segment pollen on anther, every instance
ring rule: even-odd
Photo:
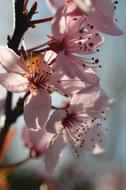
[[[95,64],[99,63],[99,59],[95,59]]]

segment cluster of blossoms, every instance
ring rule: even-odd
[[[55,166],[59,159],[60,154],[64,147],[69,144],[77,155],[78,157],[81,150],[95,152],[97,147],[104,148],[105,142],[101,126],[102,119],[104,119],[106,112],[110,110],[114,103],[114,100],[109,98],[101,87],[100,80],[96,72],[97,68],[101,67],[100,61],[96,56],[104,42],[103,33],[105,33],[109,35],[118,36],[124,33],[118,28],[114,19],[114,14],[117,1],[112,3],[111,0],[50,0],[46,1],[55,14],[51,22],[52,32],[53,33],[48,35],[49,39],[48,43],[25,51],[20,49],[18,56],[11,48],[0,46],[0,63],[7,72],[5,73],[0,73],[0,84],[4,86],[10,92],[17,93],[26,92],[27,96],[24,101],[23,114],[26,126],[23,130],[23,137],[25,144],[30,150],[32,156],[39,156],[44,154],[47,169],[51,171]],[[68,97],[61,107],[55,107],[52,103],[51,93],[55,92]]]

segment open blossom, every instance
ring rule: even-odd
[[[62,144],[60,140],[60,135],[59,138],[55,138],[55,135],[51,133],[48,133],[43,127],[41,130],[37,131],[32,131],[30,130],[26,127],[23,128],[22,137],[25,145],[30,151],[31,155],[33,158],[38,157],[45,157],[45,161],[46,171],[51,172],[54,170],[59,160],[60,154],[63,148],[61,145]]]
[[[51,140],[53,135],[51,133],[47,133],[45,129],[43,127],[41,130],[37,131],[32,131],[30,130],[26,127],[23,128],[22,136],[25,146],[29,149],[32,155],[31,156],[35,157],[43,155],[46,151],[49,144]]]
[[[117,25],[114,16],[116,3],[118,3],[118,1],[114,1],[114,3],[113,4],[111,0],[101,0],[103,1],[95,0],[89,0],[91,1],[92,9],[93,10],[91,14],[89,12],[88,18],[88,22],[94,26],[100,31],[107,34],[114,36],[118,36],[123,34],[123,31],[120,30]],[[84,8],[85,10],[84,0],[75,0],[75,1],[79,6],[79,7],[85,11]]]
[[[58,9],[59,8],[62,6],[67,6],[72,7],[72,10],[76,10],[77,12],[77,8],[76,3],[75,5],[76,2],[78,4],[77,5],[80,5],[80,3],[83,3],[82,6],[83,4],[82,8],[86,11],[84,12],[88,13],[92,11],[92,5],[91,0],[83,0],[83,2],[79,1],[81,2],[77,2],[76,1],[76,0],[75,1],[75,3],[74,3],[74,0],[59,0],[61,1],[57,0],[46,0],[46,2],[52,12],[55,13]],[[80,12],[79,9],[78,12]]]
[[[46,2],[48,6],[54,14],[57,10],[59,8],[64,5],[64,0],[59,0],[61,1],[57,0],[46,0]]]
[[[64,74],[62,74],[58,71],[55,72],[55,68],[45,63],[43,59],[43,55],[39,54],[41,55],[34,56],[28,59],[19,56],[12,50],[6,47],[1,47],[0,50],[0,61],[2,65],[7,71],[7,73],[1,73],[0,76],[0,84],[4,86],[6,89],[12,92],[31,92],[25,100],[24,105],[24,118],[26,123],[29,128],[36,130],[40,130],[44,125],[49,115],[49,113],[51,109],[51,98],[49,94],[50,90],[58,90],[68,94],[76,90],[80,90],[82,88],[86,88],[87,86],[82,85],[82,82],[78,80],[74,82],[74,80],[71,86],[70,83],[71,80],[67,81],[62,81],[61,83],[60,77]],[[86,76],[89,80],[93,79],[94,82],[96,78],[97,82],[99,79],[94,72],[90,71],[87,71]]]
[[[110,109],[113,104],[113,100],[108,98],[108,96],[104,93],[105,92],[98,87],[93,89],[89,92],[84,94],[79,95],[77,94],[72,97],[71,102],[67,105],[65,110],[56,110],[51,116],[46,126],[48,130],[54,133],[60,134],[60,135],[65,143],[71,145],[77,154],[78,154],[80,149],[82,149],[88,151],[94,152],[96,147],[104,148],[104,136],[101,127],[101,119],[103,119],[105,115],[104,114]]]
[[[103,42],[103,38],[100,33],[87,23],[87,20],[85,16],[70,17],[66,15],[65,9],[61,8],[57,11],[57,13],[54,19],[52,29],[53,37],[52,35],[52,40],[49,45],[51,49],[57,53],[57,63],[62,69],[64,73],[68,76],[72,78],[76,77],[76,76],[82,80],[85,80],[85,67],[95,67],[95,65],[99,65],[99,59],[89,58],[85,57],[89,54],[95,54],[98,48]]]
[[[89,24],[94,26],[95,27],[100,31],[107,34],[114,36],[118,36],[123,34],[124,32],[118,28],[118,27],[114,18],[114,16],[116,4],[118,4],[118,1],[114,1],[113,4],[111,0],[101,0],[103,1],[95,0],[72,0],[68,1],[62,0],[60,2],[60,4],[58,0],[49,0],[47,1],[50,9],[54,12],[60,8],[61,7],[67,7],[68,10],[66,11],[72,16],[83,15],[87,16],[88,22]]]
[[[0,50],[0,62],[3,67],[7,70],[7,73],[1,73],[0,76],[0,84],[2,85],[8,90],[12,92],[31,92],[29,96],[26,99],[24,103],[24,118],[27,124],[27,126],[35,130],[41,129],[40,128],[40,126],[44,125],[48,117],[51,107],[51,98],[48,92],[49,88],[49,86],[48,82],[50,82],[53,71],[53,69],[49,67],[45,62],[44,64],[43,55],[36,56],[32,58],[26,59],[19,56],[12,50],[6,47],[1,47]]]
[[[4,73],[0,74],[0,82],[8,91],[15,92],[22,92],[29,91],[32,93],[33,91],[33,93],[39,89],[46,90],[48,91],[50,87],[49,83],[50,84],[51,83],[53,87],[54,84],[50,82],[51,80],[54,81],[52,74],[54,73],[54,68],[49,66],[44,60],[44,56],[42,54],[29,56],[27,54],[20,57],[11,49],[6,47],[2,47],[1,45],[0,50],[0,62],[2,66],[6,69],[7,73]]]

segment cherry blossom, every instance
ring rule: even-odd
[[[123,31],[120,30],[116,24],[116,22],[114,18],[114,14],[115,12],[114,7],[115,9],[115,4],[118,3],[117,1],[113,3],[112,2],[111,0],[100,0],[102,1],[96,0],[91,0],[92,8],[93,9],[92,14],[89,14],[88,17],[88,22],[94,26],[99,30],[104,33],[114,36],[118,36],[123,34]],[[75,0],[75,1],[79,6],[79,7],[85,11],[85,4],[84,0]]]
[[[4,73],[0,74],[0,81],[3,86],[8,90],[12,92],[23,92],[31,90],[29,91],[33,92],[36,91],[38,89],[49,90],[48,88],[48,84],[47,84],[51,79],[52,76],[51,76],[54,71],[53,68],[44,62],[44,58],[42,54],[37,55],[29,57],[28,57],[25,55],[21,56],[21,57],[17,55],[14,51],[6,47],[1,47],[0,50],[0,62],[2,66],[6,69],[7,73]]]
[[[95,148],[97,147],[104,148],[105,142],[104,136],[101,127],[101,120],[105,117],[105,113],[110,110],[114,103],[114,99],[109,99],[107,95],[104,93],[105,92],[98,87],[93,89],[89,92],[84,94],[84,93],[80,95],[76,94],[73,96],[69,104],[68,103],[65,109],[66,110],[56,110],[51,116],[46,126],[47,130],[52,132],[53,133],[61,134],[60,135],[65,143],[65,144],[69,144],[73,147],[74,151],[78,154],[81,148],[87,151],[95,152]]]
[[[118,36],[123,34],[124,32],[118,28],[118,27],[114,18],[115,8],[116,8],[116,4],[118,4],[118,1],[115,1],[113,4],[111,0],[101,0],[103,1],[95,0],[72,0],[68,1],[62,0],[60,2],[56,0],[48,0],[48,4],[50,9],[54,12],[55,12],[61,7],[67,7],[67,12],[71,13],[71,16],[83,15],[87,16],[87,19],[89,24],[94,26],[95,27],[100,31],[107,34],[114,36]]]
[[[46,2],[55,15],[45,18],[34,20],[32,16],[37,13],[37,2],[33,3],[30,11],[27,11],[29,0],[25,0],[21,5],[19,0],[15,2],[15,23],[13,36],[8,38],[8,47],[0,46],[0,63],[4,70],[0,75],[0,84],[7,89],[6,99],[0,100],[0,122],[1,137],[0,146],[2,150],[6,144],[6,139],[10,126],[23,114],[26,126],[23,128],[22,137],[24,144],[29,151],[28,157],[18,162],[11,165],[1,165],[0,168],[12,168],[24,163],[32,158],[40,158],[44,159],[46,171],[50,173],[54,170],[59,160],[62,156],[65,147],[69,145],[78,157],[81,151],[87,151],[93,153],[104,152],[105,144],[104,128],[101,121],[106,120],[106,114],[113,107],[115,100],[108,97],[101,87],[100,79],[97,73],[97,68],[101,68],[101,63],[97,56],[99,49],[104,43],[103,33],[113,36],[118,36],[124,33],[117,27],[117,19],[115,19],[115,12],[118,1],[106,0],[46,0]],[[28,50],[24,47],[20,46],[21,40],[25,32],[31,27],[33,28],[39,24],[52,21],[50,26],[52,31],[51,35],[46,33],[48,41]],[[13,105],[13,93],[23,93],[24,97],[18,99],[16,105]],[[23,29],[24,30],[20,30],[20,23]],[[1,116],[5,116],[3,120]]]
[[[25,145],[30,151],[30,153],[33,158],[40,157],[42,157],[44,161],[45,158],[45,164],[46,168],[45,168],[47,172],[53,172],[59,160],[61,152],[64,147],[64,145],[60,139],[60,134],[58,138],[55,138],[55,135],[51,133],[48,133],[43,127],[41,130],[37,131],[32,131],[30,130],[26,127],[23,128],[22,137]]]
[[[24,127],[22,132],[22,136],[24,143],[25,146],[30,150],[31,154],[31,156],[35,157],[43,155],[46,151],[49,144],[53,136],[51,133],[47,133],[45,129],[43,127],[41,130],[37,131],[32,131],[27,128],[29,127]]]
[[[46,0],[46,2],[48,6],[53,13],[57,13],[56,12],[58,9],[59,8],[62,6],[67,6],[69,9],[69,7],[73,9],[71,10],[75,10],[76,8],[76,11],[81,12],[79,9],[77,11],[77,7],[75,3],[74,4],[74,0],[59,0],[61,1],[57,0]],[[91,1],[89,0],[84,0],[83,5],[83,10],[84,8],[86,12],[90,12],[92,10]],[[78,2],[77,3],[78,5]]]
[[[31,59],[26,60],[22,58],[16,54],[10,49],[6,47],[1,47],[0,50],[0,61],[2,65],[7,71],[7,73],[4,73],[0,74],[0,83],[8,90],[12,92],[26,92],[30,90],[31,94],[26,98],[24,105],[24,118],[27,124],[27,126],[35,130],[36,130],[40,129],[40,125],[39,122],[41,117],[43,120],[41,119],[41,125],[45,123],[47,118],[48,118],[49,112],[51,108],[51,98],[48,92],[48,85],[47,83],[50,78],[51,72],[53,72],[49,66],[43,61],[43,57],[41,54],[39,57]],[[30,111],[33,110],[32,112]]]
[[[100,80],[100,79],[94,70],[90,68],[86,68],[88,69],[85,69],[84,78],[84,80],[80,80],[78,77],[72,78],[74,79],[67,77],[69,76],[63,75],[62,75],[58,81],[56,86],[58,90],[59,90],[65,94],[70,96],[74,94],[75,93],[82,93],[87,92],[91,89],[99,84]]]
[[[99,32],[91,27],[93,26],[88,25],[87,20],[85,16],[80,16],[72,18],[68,16],[66,18],[66,13],[64,8],[60,8],[57,12],[53,22],[52,31],[53,35],[52,40],[49,45],[50,49],[51,49],[57,53],[58,53],[56,60],[57,60],[57,64],[60,65],[64,73],[68,76],[72,78],[76,77],[76,76],[82,80],[85,80],[85,67],[95,67],[95,65],[99,65],[99,60],[97,59],[84,57],[83,55],[87,56],[88,54],[92,54],[96,53],[98,48],[103,42],[103,38]]]
[[[56,13],[56,10],[62,6],[64,5],[64,0],[59,0],[61,1],[57,0],[46,0],[46,2],[48,6],[53,13]]]

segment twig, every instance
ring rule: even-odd
[[[31,22],[34,26],[34,24],[38,24],[46,22],[52,21],[53,17],[49,17],[47,18],[36,20],[32,20]]]

